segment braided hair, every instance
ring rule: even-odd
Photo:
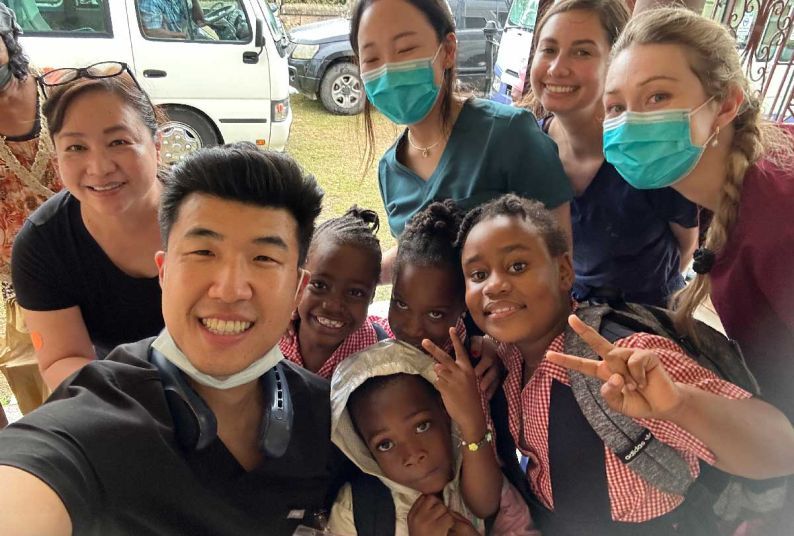
[[[380,227],[379,218],[375,211],[354,205],[341,216],[327,220],[317,227],[312,242],[312,246],[323,241],[331,241],[336,244],[354,246],[370,253],[375,260],[376,272],[372,275],[376,283],[379,279],[382,256],[380,244],[377,233]],[[308,254],[311,256],[311,246]]]
[[[460,296],[464,295],[465,283],[460,264],[460,248],[455,244],[464,213],[453,200],[449,199],[442,202],[435,202],[413,216],[400,237],[393,271],[395,280],[404,265],[408,263],[418,266],[440,268],[448,271],[456,289],[460,289]]]
[[[676,44],[685,48],[693,71],[699,79],[707,96],[722,102],[732,88],[739,88],[745,94],[745,102],[732,124],[734,132],[726,167],[727,171],[718,205],[701,248],[696,255],[695,269],[698,274],[694,281],[675,295],[672,304],[677,325],[695,336],[692,319],[694,311],[711,292],[711,282],[708,272],[714,263],[714,259],[726,245],[738,215],[743,183],[747,170],[763,157],[781,163],[792,156],[791,140],[778,129],[761,119],[761,103],[754,94],[743,71],[740,57],[735,48],[735,41],[728,30],[718,23],[684,9],[660,8],[641,13],[630,22],[612,50],[612,57],[636,44]]]
[[[505,194],[470,211],[463,220],[457,240],[458,247],[462,250],[466,240],[472,229],[479,223],[501,216],[518,217],[530,223],[540,234],[551,256],[557,257],[569,251],[567,238],[554,215],[539,201],[523,198],[514,194]]]

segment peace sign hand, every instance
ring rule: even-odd
[[[436,361],[434,368],[438,376],[436,386],[442,397],[445,407],[451,418],[460,428],[464,439],[477,441],[484,435],[486,428],[485,418],[482,410],[475,372],[468,355],[454,328],[450,328],[449,333],[455,352],[456,358],[454,359],[428,339],[423,340],[422,346]]]
[[[573,314],[568,319],[570,326],[604,361],[598,361],[556,352],[547,352],[546,357],[550,362],[601,380],[605,382],[601,388],[601,393],[610,408],[632,418],[670,419],[682,408],[684,395],[679,385],[670,378],[663,366],[657,353],[650,350],[624,348],[616,347]]]

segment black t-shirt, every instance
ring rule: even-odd
[[[23,308],[35,311],[50,311],[79,306],[90,337],[100,356],[118,345],[158,334],[164,326],[161,310],[161,290],[157,278],[137,278],[127,275],[114,264],[86,229],[81,216],[79,201],[66,191],[62,191],[45,202],[26,221],[15,240],[12,255],[12,277],[18,301]]]
[[[152,338],[116,348],[105,360],[91,363],[57,389],[47,403],[0,433],[0,465],[14,466],[33,474],[48,484],[63,501],[71,518],[75,535],[266,535],[293,534],[301,514],[309,516],[328,505],[328,491],[350,466],[330,442],[329,382],[286,361],[283,368],[294,406],[293,430],[287,452],[280,459],[265,459],[257,468],[247,473],[218,438],[203,451],[183,451],[177,444],[159,373],[146,359]]]

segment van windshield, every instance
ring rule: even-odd
[[[513,0],[508,17],[508,26],[518,27],[533,31],[537,14],[539,0]]]

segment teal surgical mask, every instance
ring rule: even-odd
[[[632,186],[638,189],[656,189],[670,186],[689,174],[696,166],[711,138],[716,134],[716,130],[701,147],[692,143],[690,118],[711,101],[713,97],[693,110],[681,109],[665,110],[650,112],[624,112],[620,116],[604,121],[603,136],[603,148],[606,161],[613,165],[624,179]]]
[[[434,56],[394,63],[387,63],[376,69],[361,74],[366,93],[370,101],[378,110],[395,123],[403,125],[412,125],[422,120],[429,114],[439,95],[440,87],[436,85],[433,65],[443,45],[442,43]]]
[[[3,92],[7,88],[11,81],[13,74],[8,64],[0,65],[0,92]]]

